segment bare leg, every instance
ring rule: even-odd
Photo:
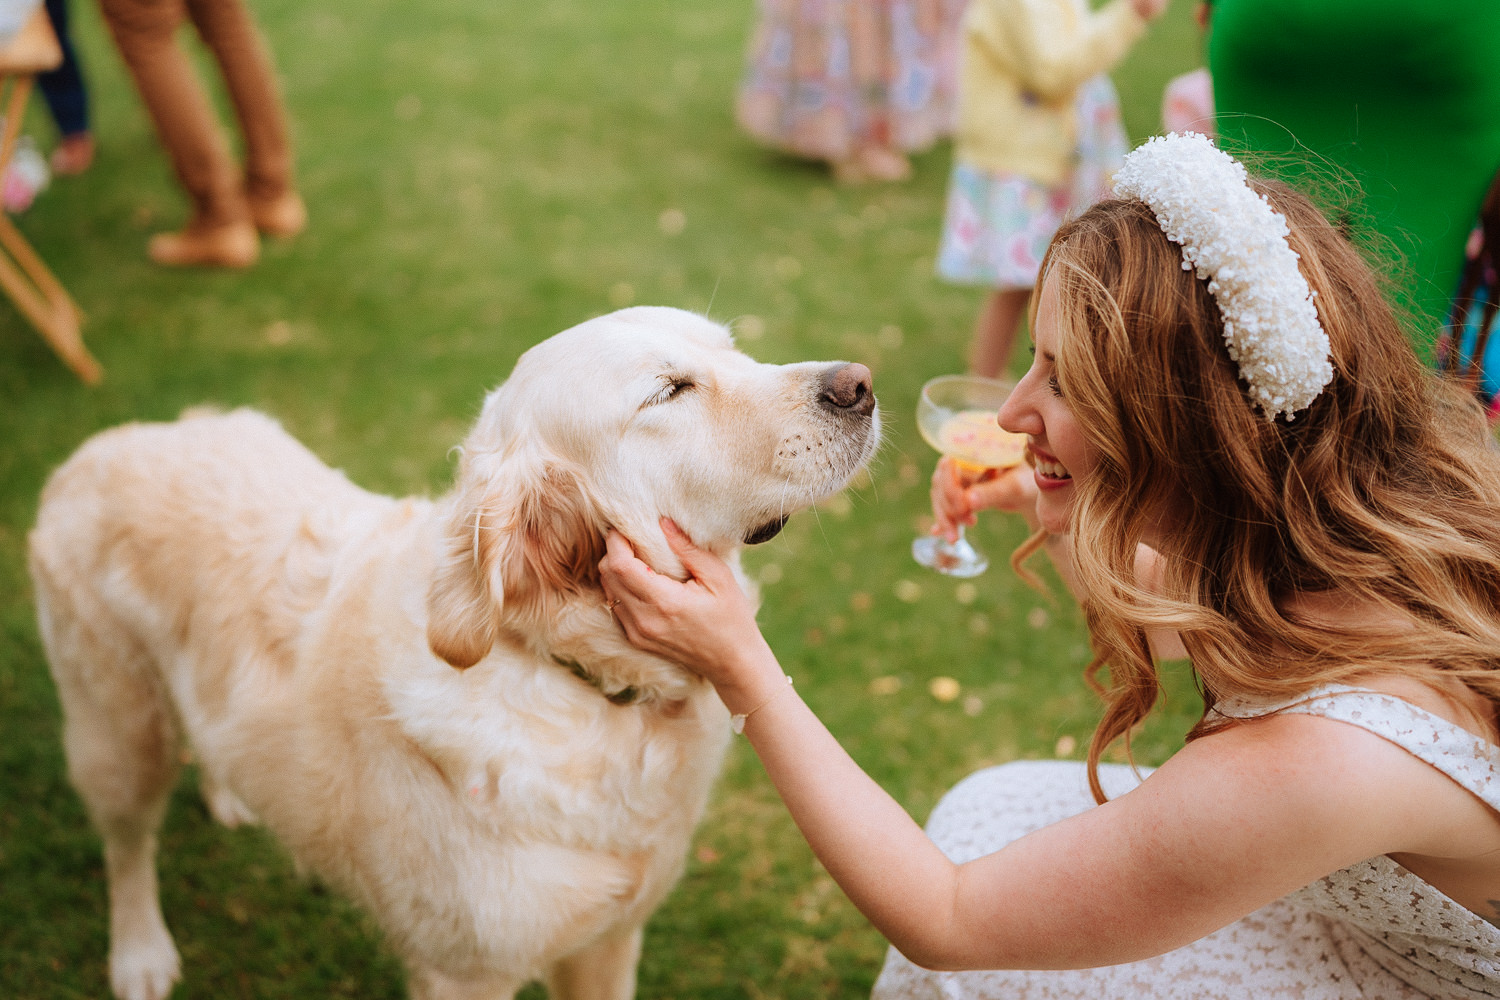
[[[992,378],[1003,376],[1010,359],[1019,326],[1026,311],[1031,293],[1030,289],[1007,289],[992,292],[986,299],[977,321],[970,351],[970,369],[975,374]]]
[[[911,165],[905,154],[896,146],[891,127],[888,91],[891,86],[893,45],[891,15],[886,3],[849,3],[845,8],[850,73],[856,86],[866,95],[882,95],[864,100],[866,120],[861,135],[857,136],[847,158],[834,164],[835,178],[846,183],[901,181],[911,177]]]

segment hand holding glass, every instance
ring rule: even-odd
[[[924,384],[917,408],[917,425],[924,439],[939,452],[954,459],[963,475],[976,480],[987,472],[1013,467],[1024,459],[1026,436],[1007,432],[998,426],[996,413],[1014,387],[1012,382],[969,375],[948,375],[935,378]],[[922,536],[912,543],[913,557],[922,565],[950,576],[972,577],[986,570],[989,560],[965,539],[963,526],[959,524],[957,540],[951,543],[939,536]]]

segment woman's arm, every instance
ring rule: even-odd
[[[631,642],[693,668],[712,681],[731,712],[748,715],[743,731],[818,858],[862,913],[900,950],[917,963],[937,968],[1056,968],[1096,966],[1146,958],[1193,940],[1317,878],[1360,859],[1395,850],[1418,850],[1442,811],[1431,785],[1442,777],[1384,740],[1344,724],[1301,715],[1243,724],[1192,743],[1127,795],[1026,837],[987,857],[959,866],[949,861],[894,799],[861,770],[791,688],[754,622],[752,608],[722,561],[693,547],[668,521],[663,529],[691,575],[685,584],[651,572],[619,535],[611,535],[601,568],[604,587]]]

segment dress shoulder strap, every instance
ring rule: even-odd
[[[1500,811],[1500,748],[1467,730],[1395,696],[1371,690],[1341,685],[1325,685],[1281,703],[1267,704],[1237,698],[1226,699],[1214,707],[1216,713],[1228,719],[1251,719],[1279,712],[1314,715],[1358,726],[1399,746],[1440,771],[1495,809]]]

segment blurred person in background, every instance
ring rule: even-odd
[[[296,188],[287,122],[269,50],[242,0],[99,0],[103,16],[148,111],[191,207],[188,222],[181,230],[153,235],[148,245],[148,257],[162,266],[248,267],[258,259],[260,234],[286,239],[300,232],[306,225],[306,209]],[[239,127],[244,153],[244,168],[237,163],[207,93],[176,33],[190,21],[222,74]]]
[[[1110,178],[1128,149],[1115,88],[1106,74],[1144,34],[1148,23],[1164,11],[1167,0],[1113,0],[1094,12],[1084,0],[972,0],[963,21],[960,87],[954,156],[937,265],[938,275],[949,282],[990,288],[977,319],[969,353],[970,371],[991,378],[1004,373],[1036,280],[1041,258],[1060,224],[1107,194]]]
[[[37,75],[37,84],[59,133],[58,143],[49,159],[52,170],[57,175],[68,176],[80,174],[92,164],[95,151],[95,140],[90,127],[89,104],[87,88],[71,33],[68,0],[45,0],[45,8],[64,58],[58,67]]]
[[[903,181],[912,173],[908,154],[925,150],[952,131],[958,25],[965,0],[758,0],[758,18],[749,46],[747,70],[736,100],[736,119],[746,132],[766,146],[800,157],[827,162],[838,182]]]

